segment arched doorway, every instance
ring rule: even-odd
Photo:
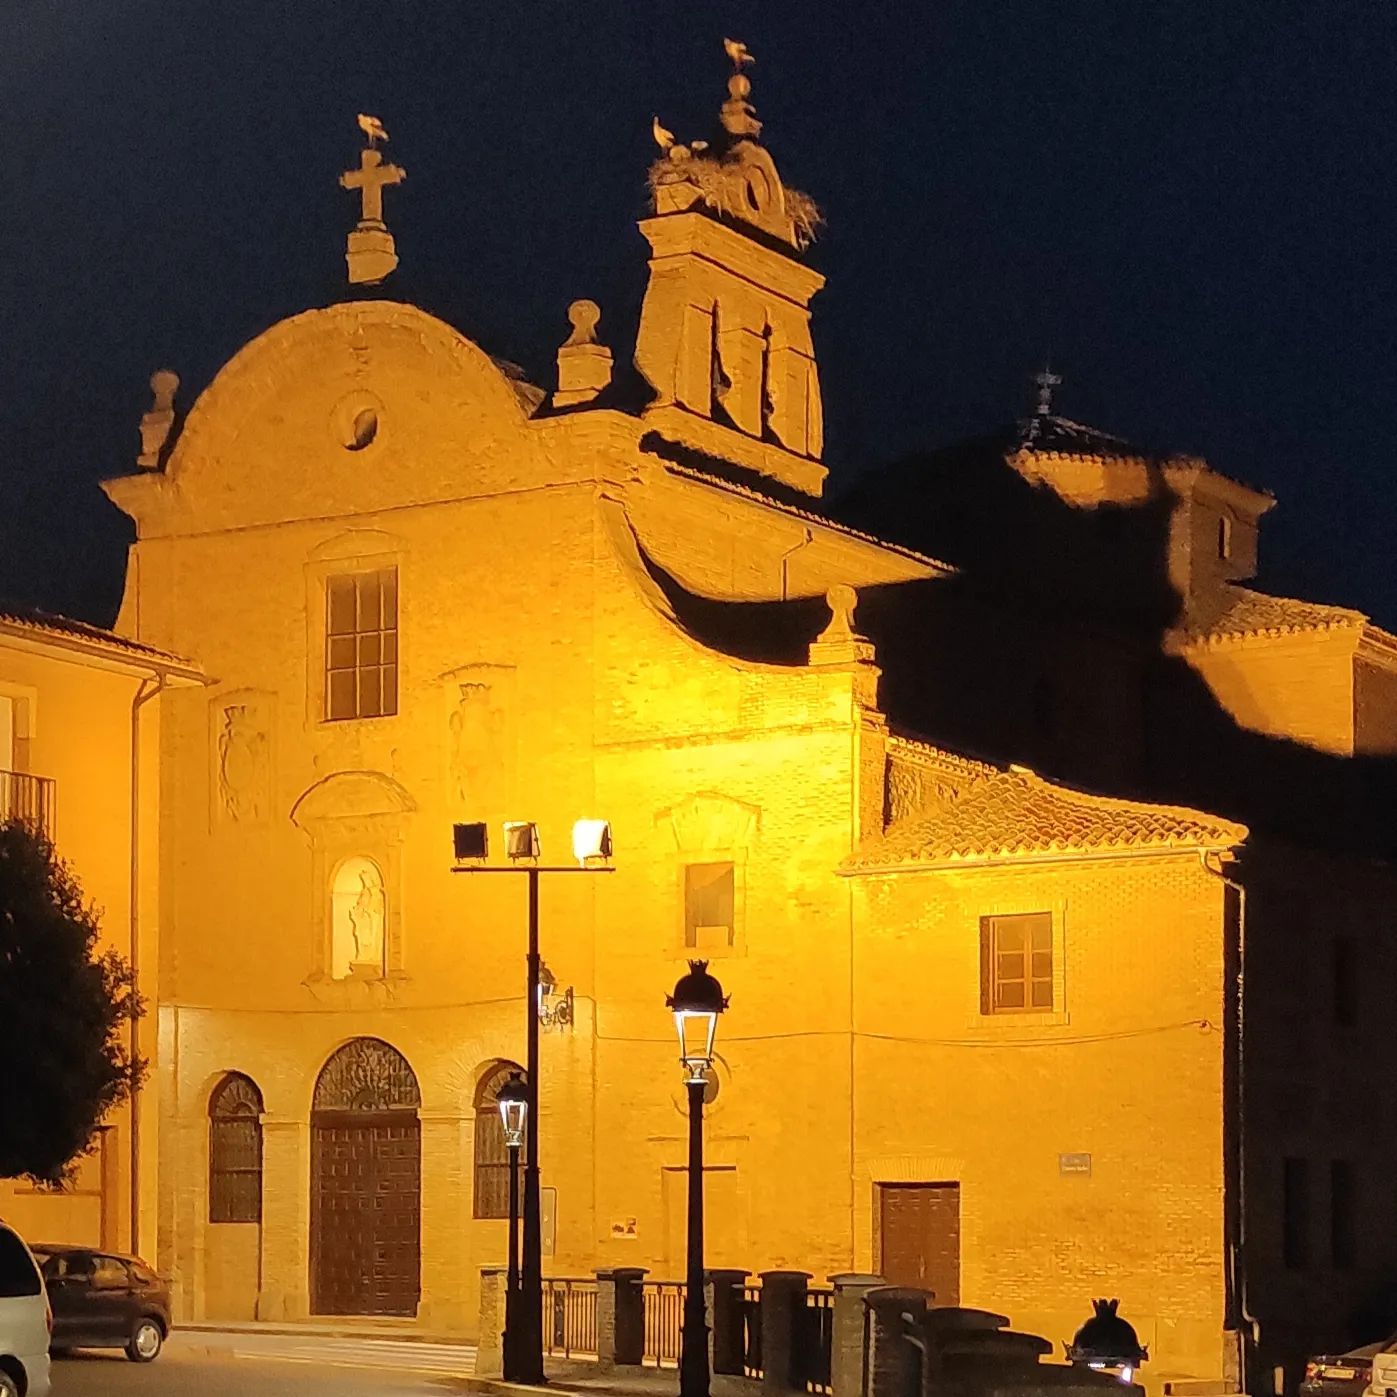
[[[415,1075],[403,1056],[382,1040],[359,1037],[338,1050],[323,1067],[315,1087],[312,1115],[310,1270],[312,1312],[319,1314],[415,1315],[420,1293],[420,1093]]]

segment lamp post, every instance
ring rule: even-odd
[[[508,1155],[508,1207],[509,1217],[507,1279],[505,1303],[505,1325],[502,1348],[504,1373],[507,1380],[511,1379],[515,1369],[514,1352],[517,1338],[518,1312],[518,1297],[520,1286],[519,1255],[519,1153],[524,1142],[528,1113],[528,1091],[522,1076],[515,1071],[501,1086],[496,1094]]]
[[[515,1338],[505,1353],[514,1366],[511,1381],[538,1386],[546,1381],[543,1365],[543,1304],[538,1125],[540,958],[539,947],[539,878],[542,873],[605,873],[613,871],[609,862],[612,850],[610,826],[605,820],[577,820],[572,834],[576,865],[543,866],[537,824],[512,820],[504,823],[506,865],[487,866],[488,828],[484,822],[453,825],[454,873],[523,873],[528,880],[528,939],[526,1005],[526,1053],[524,1141],[525,1157],[522,1221],[522,1266],[515,1308]]]
[[[718,1015],[729,1005],[718,981],[707,972],[707,961],[690,961],[689,973],[680,979],[666,1003],[673,1012],[680,1044],[689,1108],[687,1271],[680,1358],[680,1397],[709,1397],[710,1377],[705,1297],[702,1123],[704,1096],[713,1059]]]

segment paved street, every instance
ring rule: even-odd
[[[128,1393],[148,1397],[230,1397],[252,1391],[266,1391],[296,1397],[324,1397],[348,1393],[358,1397],[424,1397],[465,1391],[460,1378],[472,1370],[474,1355],[470,1349],[403,1342],[346,1340],[289,1336],[199,1333],[173,1336],[160,1358],[150,1365],[133,1365],[120,1353],[80,1354],[54,1361],[53,1397],[105,1397]]]

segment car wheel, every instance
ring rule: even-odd
[[[20,1397],[20,1389],[14,1378],[7,1372],[0,1370],[0,1397]]]
[[[159,1324],[153,1320],[146,1318],[138,1322],[126,1347],[126,1355],[132,1362],[145,1363],[153,1361],[160,1352],[163,1342],[163,1333]]]

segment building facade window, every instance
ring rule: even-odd
[[[326,579],[326,646],[325,715],[331,720],[389,716],[397,713],[398,679],[398,637],[397,568],[385,568],[366,572],[332,575]]]
[[[1357,1205],[1355,1167],[1352,1161],[1337,1159],[1331,1161],[1330,1171],[1331,1233],[1331,1263],[1337,1269],[1349,1269],[1355,1264],[1357,1245]]]
[[[480,1219],[507,1219],[509,1215],[509,1157],[497,1100],[498,1090],[513,1073],[524,1075],[522,1067],[510,1062],[499,1062],[483,1075],[477,1088],[475,1108],[473,1217]]]
[[[986,1014],[1013,1012],[1051,1012],[1054,1008],[1053,945],[1052,913],[1041,913],[989,916],[981,918],[981,1013]]]
[[[735,938],[735,870],[733,862],[690,863],[684,867],[685,942],[687,947],[704,948],[733,946]]]
[[[1311,1190],[1309,1161],[1302,1158],[1287,1157],[1283,1161],[1282,1191],[1283,1195],[1282,1257],[1285,1267],[1292,1269],[1302,1269],[1310,1263]]]
[[[262,1096],[254,1083],[243,1074],[228,1074],[210,1097],[210,1141],[209,1222],[214,1223],[260,1223],[262,1211]]]

